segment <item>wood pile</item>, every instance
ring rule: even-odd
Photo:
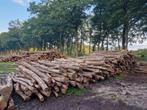
[[[18,62],[18,64],[17,73],[13,75],[14,88],[17,94],[21,96],[25,101],[29,100],[34,93],[37,97],[38,97],[40,101],[44,101],[44,97],[48,97],[51,95],[59,96],[59,94],[66,94],[67,90],[70,86],[75,87],[82,88],[90,83],[95,82],[100,80],[104,80],[110,77],[123,71],[127,71],[132,69],[136,64],[135,60],[133,55],[126,51],[122,51],[124,52],[97,52],[90,54],[92,55],[76,58],[71,58],[63,59],[65,58],[57,59],[53,60],[55,61],[47,61],[43,60],[34,62],[35,61],[31,61],[25,62],[27,61]]]
[[[54,50],[48,50],[50,51],[45,51],[31,52],[26,51],[21,53],[19,54],[21,55],[13,55],[9,57],[0,57],[0,62],[14,62],[22,60],[36,61],[39,60],[47,60],[51,61],[55,59],[53,58],[61,58],[65,57],[58,52]]]
[[[14,108],[13,98],[12,100],[11,98],[11,94],[13,89],[12,78],[11,79],[10,75],[5,74],[1,74],[0,77],[0,110],[5,110],[5,108],[9,107],[8,108],[7,110],[11,110],[9,108]]]

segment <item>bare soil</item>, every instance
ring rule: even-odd
[[[51,97],[47,98],[45,102],[40,102],[35,98],[28,102],[23,102],[20,97],[19,97],[15,95],[13,97],[15,101],[17,109],[18,110],[147,110],[147,73],[127,73],[129,74],[124,74],[118,78],[114,77],[104,81],[99,82],[95,84],[91,84],[88,88],[88,91],[87,91],[79,96],[72,95],[72,96],[65,95],[57,98],[55,97]],[[146,67],[142,67],[142,69],[147,71],[147,65]]]

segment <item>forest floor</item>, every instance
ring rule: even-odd
[[[107,80],[98,82],[99,83],[91,84],[86,90],[80,94],[76,95],[64,95],[57,98],[55,97],[51,97],[47,98],[45,102],[40,102],[36,99],[35,98],[28,102],[23,102],[19,97],[14,95],[13,97],[15,101],[17,109],[20,110],[147,110],[147,73],[126,73],[113,77]],[[147,66],[142,66],[141,68],[145,71],[147,71]]]

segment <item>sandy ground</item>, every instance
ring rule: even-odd
[[[23,102],[19,97],[14,95],[15,102],[17,106],[17,110],[147,110],[147,73],[140,73],[142,74],[136,73],[129,73],[122,76],[121,75],[121,79],[114,78],[110,78],[109,80],[99,82],[95,84],[91,84],[88,88],[89,91],[87,91],[79,96],[71,95],[73,96],[62,96],[57,98],[53,97],[49,97],[46,101],[42,103],[40,102],[36,99],[35,98],[28,102]],[[143,68],[147,70],[147,67]]]

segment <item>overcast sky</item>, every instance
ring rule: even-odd
[[[29,7],[29,2],[34,1],[38,2],[39,1],[41,0],[0,0],[0,32],[4,32],[8,31],[8,25],[11,20],[15,20],[17,19],[24,20],[28,18],[29,18],[29,13],[27,11],[28,5]],[[147,48],[147,41],[146,41],[142,44],[135,44],[131,46],[129,46],[129,49],[133,50],[136,49]]]

